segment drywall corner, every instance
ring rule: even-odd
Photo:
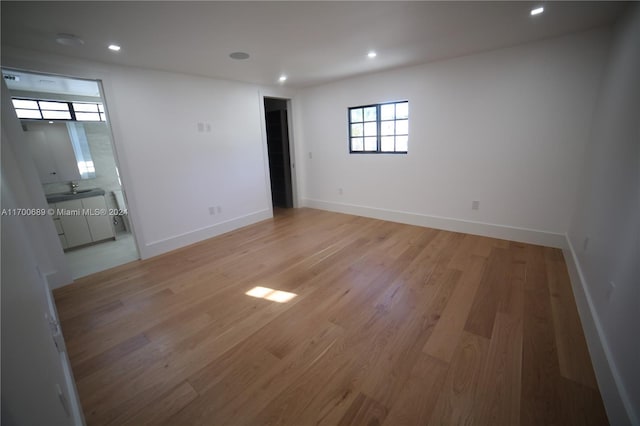
[[[566,247],[563,251],[571,282],[573,291],[583,330],[587,343],[591,359],[610,424],[615,425],[635,425],[639,424],[633,412],[629,398],[620,379],[620,375],[615,366],[610,350],[606,341],[604,332],[593,303],[577,256],[567,234],[566,239]]]

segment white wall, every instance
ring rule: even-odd
[[[436,227],[558,246],[563,245],[573,207],[585,145],[607,51],[609,32],[604,29],[407,68],[350,79],[305,90],[297,96],[297,127],[302,134],[301,144],[297,149],[303,185],[301,197],[306,205]],[[402,99],[408,99],[410,106],[410,137],[408,154],[350,155],[348,148],[347,107]],[[481,201],[479,211],[471,211],[472,199]]]
[[[595,329],[587,333],[599,381],[607,406],[611,424],[640,424],[640,100],[640,7],[636,6],[618,25],[591,130],[578,199],[568,236],[572,252],[566,257],[575,263],[578,272],[573,278],[581,287],[576,294],[579,306],[583,301],[582,317],[592,315],[595,321]],[[608,363],[611,369],[613,383],[606,375]],[[604,347],[604,359],[597,347],[599,343]],[[624,407],[614,397],[618,392]],[[610,282],[616,286],[611,291]]]
[[[1,269],[2,379],[2,397],[1,420],[3,425],[82,425],[83,421],[66,353],[57,353],[47,318],[56,318],[55,310],[48,307],[49,287],[47,281],[53,276],[43,276],[52,265],[50,256],[62,255],[62,249],[47,251],[48,234],[57,237],[52,221],[46,216],[2,215]],[[6,87],[2,81],[2,209],[31,208],[46,208],[44,196],[32,188],[39,189],[39,183],[25,159],[30,159],[21,129],[6,92]],[[68,404],[66,412],[59,400],[58,387]]]
[[[20,141],[12,144],[13,159],[21,171],[20,182],[20,190],[16,190],[14,194],[16,205],[22,207],[31,207],[44,209],[48,207],[46,200],[35,165],[18,120],[12,107],[4,81],[2,86],[3,102],[6,96],[7,108],[4,103],[1,112],[3,129],[7,134],[7,140],[3,134],[2,145],[3,152],[9,145],[9,141]],[[27,232],[31,241],[38,241],[32,247],[38,267],[45,276],[49,284],[54,288],[70,283],[73,279],[69,268],[53,222],[49,216],[36,216],[30,218],[27,228]]]
[[[113,133],[115,149],[130,211],[130,216],[142,258],[150,257],[272,216],[264,136],[262,96],[289,96],[286,90],[180,74],[95,63],[36,52],[7,48],[2,51],[3,66],[75,77],[101,80]],[[216,206],[216,214],[211,216],[208,209]],[[198,131],[198,123],[203,123],[203,132]]]
[[[113,119],[120,123],[120,152],[129,165],[129,180],[128,193],[137,203],[138,229],[147,249],[157,252],[154,246],[170,248],[169,240],[202,230],[206,235],[206,229],[224,221],[252,215],[261,218],[270,217],[270,204],[264,180],[264,165],[261,132],[261,120],[257,88],[247,85],[147,71],[129,71],[112,79],[112,95],[109,99],[109,109]],[[198,121],[211,128],[210,132],[199,133],[197,127]],[[221,207],[221,213],[211,216],[208,210],[210,206]]]

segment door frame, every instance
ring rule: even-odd
[[[268,196],[269,204],[272,214],[273,212],[270,169],[269,164],[267,135],[266,132],[266,120],[265,99],[276,99],[286,101],[288,142],[289,146],[289,165],[291,177],[292,204],[293,208],[299,208],[298,186],[298,178],[296,170],[296,158],[294,138],[294,132],[292,108],[292,99],[288,97],[264,94],[261,93],[259,98],[260,102],[261,125],[263,136],[263,145],[266,185],[266,192]]]
[[[131,208],[131,204],[127,198],[126,181],[129,181],[123,176],[129,173],[122,167],[122,163],[116,142],[115,132],[113,126],[112,114],[109,111],[108,101],[105,88],[105,81],[101,78],[94,78],[86,76],[76,76],[71,72],[57,72],[47,71],[40,69],[8,65],[1,66],[3,70],[22,72],[47,76],[52,76],[77,80],[91,81],[97,83],[105,114],[107,119],[105,123],[109,133],[110,141],[115,163],[120,180],[120,184],[128,211],[130,228],[138,258],[142,260],[142,252],[135,228],[136,227],[133,213],[132,212],[136,210]],[[41,185],[40,190],[44,198],[47,197]],[[60,244],[61,250],[63,246]]]

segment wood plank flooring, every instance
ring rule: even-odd
[[[282,211],[272,219],[145,261],[134,262],[78,280],[54,293],[87,424],[92,425],[435,425],[467,424],[490,425],[604,425],[607,419],[591,365],[561,250],[308,209]],[[262,299],[245,294],[257,286],[296,295],[284,304],[270,299],[288,295],[271,291]]]

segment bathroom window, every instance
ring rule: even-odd
[[[72,105],[75,115],[77,121],[105,121],[105,118],[103,106],[101,103],[85,103],[73,102]]]
[[[12,98],[13,105],[19,119],[37,120],[76,121],[106,121],[103,103],[85,102],[53,101],[49,100],[34,99]]]
[[[348,109],[349,136],[349,143],[350,153],[408,153],[408,101],[401,101],[353,107]]]
[[[70,139],[77,163],[78,169],[82,179],[95,178],[96,174],[94,163],[92,159],[88,141],[83,124],[78,122],[68,122],[66,124]]]

